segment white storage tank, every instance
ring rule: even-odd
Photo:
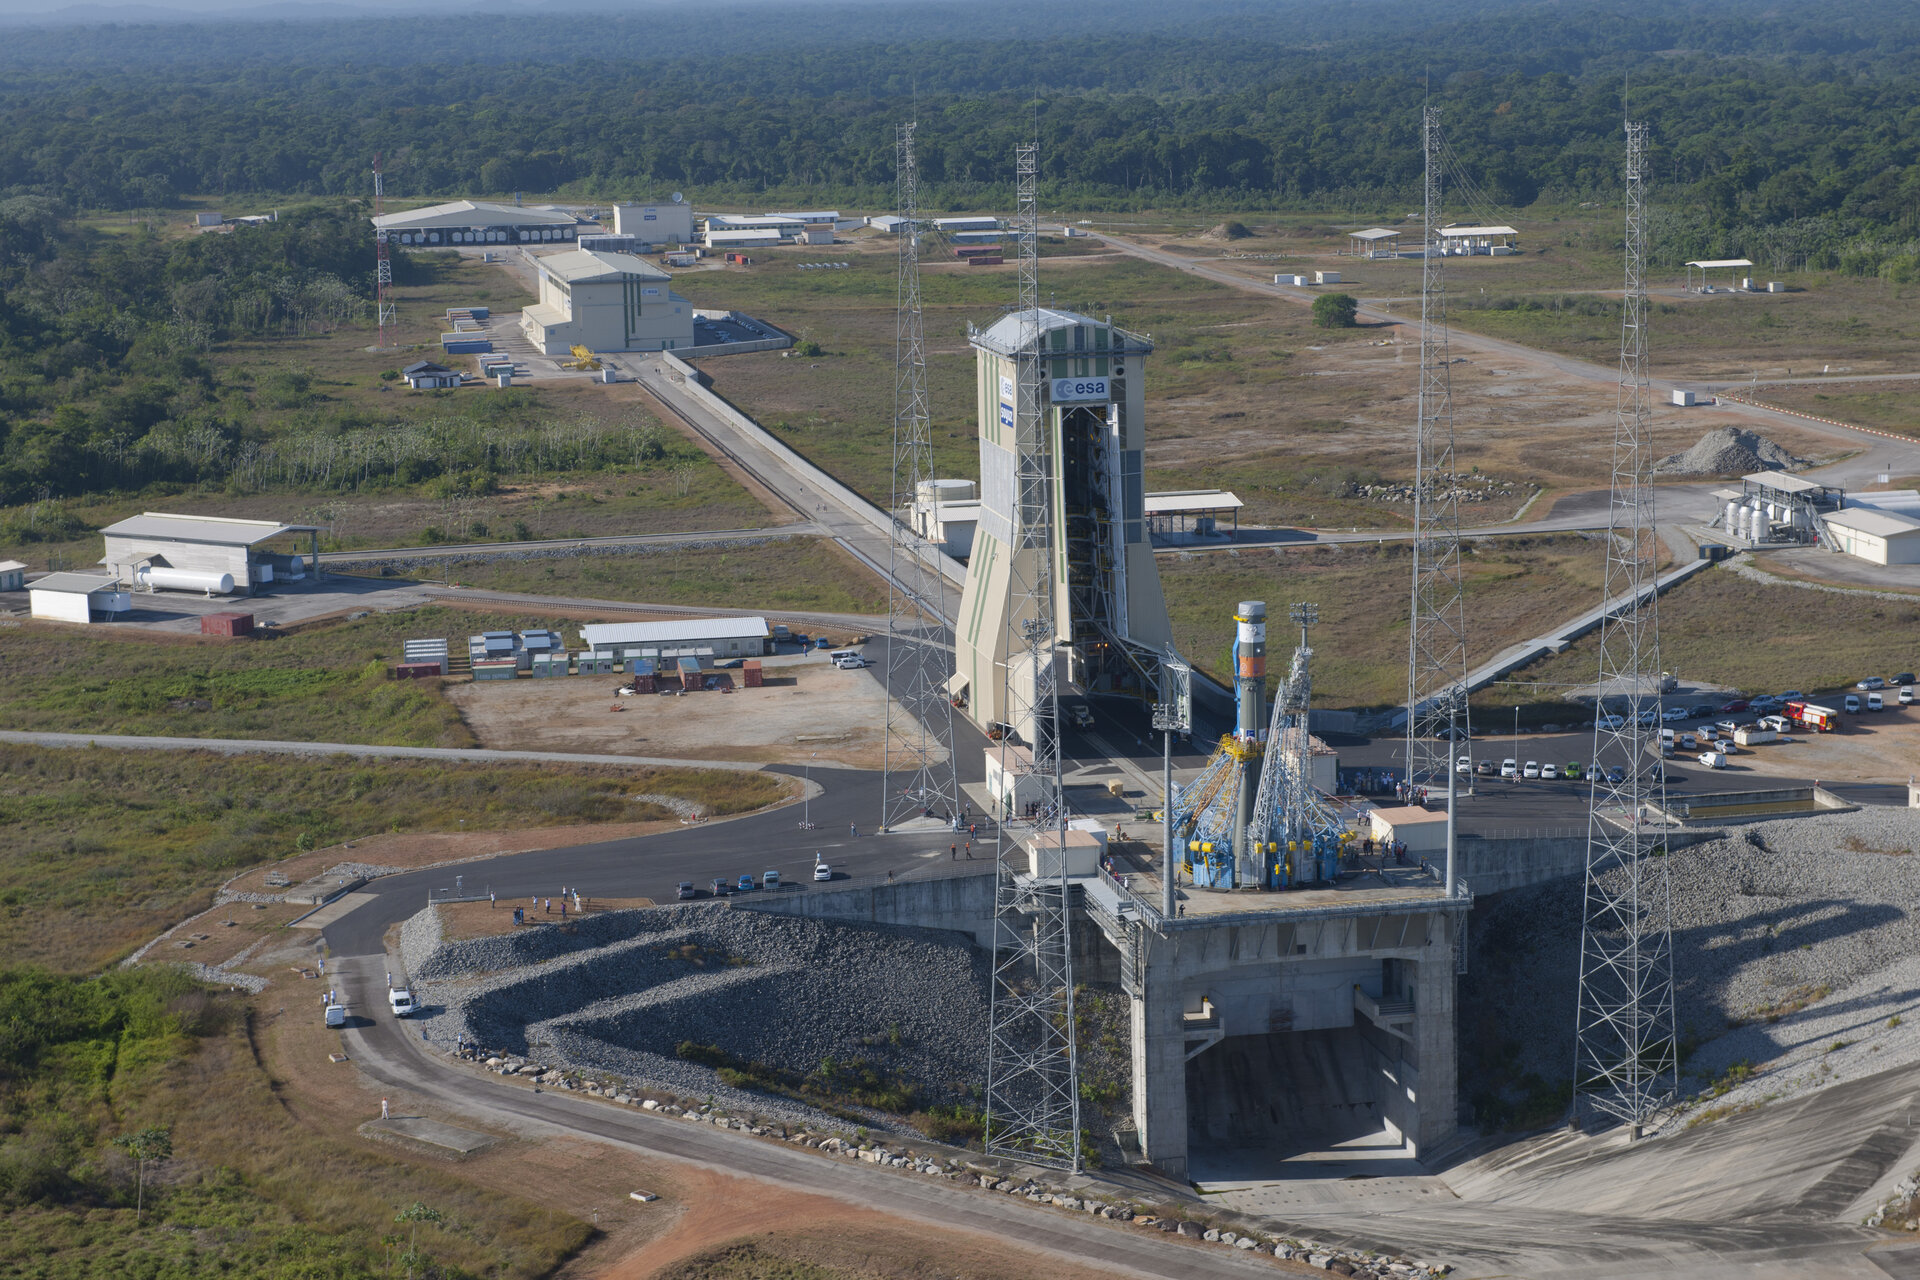
[[[135,570],[136,585],[149,590],[160,589],[203,592],[209,595],[230,594],[234,591],[234,580],[231,574],[169,568],[170,567],[144,565]]]

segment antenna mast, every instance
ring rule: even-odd
[[[390,350],[390,331],[396,327],[395,305],[392,296],[392,270],[388,232],[378,225],[377,220],[384,212],[383,154],[376,154],[372,172],[373,179],[376,253],[377,350]]]
[[[951,650],[938,643],[938,631],[946,622],[946,582],[939,563],[940,549],[916,534],[911,520],[924,500],[930,532],[940,516],[938,491],[922,495],[922,484],[934,480],[919,265],[920,235],[913,121],[897,129],[897,202],[900,216],[897,306],[896,353],[887,664],[887,718],[883,754],[882,831],[931,814],[955,824],[960,811],[948,685],[954,669]]]
[[[1460,543],[1443,238],[1441,234],[1444,146],[1438,106],[1423,108],[1422,127],[1425,162],[1420,383],[1418,394],[1414,491],[1414,531],[1410,621],[1405,782],[1411,787],[1444,788],[1451,777],[1457,738],[1467,723],[1466,695],[1467,651],[1460,560]]]
[[[1023,750],[1003,731],[1000,756],[1011,799],[1039,795],[1032,827],[1037,854],[1030,865],[1006,833],[1015,813],[998,825],[996,920],[993,945],[985,1148],[989,1153],[1077,1171],[1082,1163],[1065,849],[1066,820],[1057,729],[1056,660],[1060,634],[1055,581],[1060,569],[1053,517],[1056,486],[1051,424],[1041,410],[1043,321],[1037,290],[1037,142],[1017,148],[1017,206],[1013,230],[1019,241],[1019,345],[1015,424],[1015,531],[1010,566],[1017,621],[1027,646],[1024,654],[1009,653],[1005,667],[1007,723],[1030,738]]]
[[[1660,759],[1649,751],[1660,706],[1654,509],[1651,485],[1650,390],[1648,383],[1643,195],[1647,125],[1627,121],[1625,268],[1608,548],[1603,599],[1611,604],[1600,624],[1600,658],[1590,808],[1576,1033],[1573,1118],[1578,1123],[1583,1109],[1625,1122],[1636,1137],[1677,1086],[1669,872],[1666,858],[1652,855],[1662,839],[1644,827],[1649,804],[1665,813],[1665,785],[1646,776]],[[1619,783],[1603,771],[1618,768]]]

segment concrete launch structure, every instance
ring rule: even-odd
[[[1041,566],[1024,564],[1015,573],[1015,557],[1037,557],[1021,534],[1044,513],[1022,510],[1017,461],[1036,444],[1016,438],[1024,421],[1050,434],[1054,631],[1067,657],[1067,677],[1091,693],[1116,693],[1151,700],[1157,692],[1160,662],[1172,635],[1145,522],[1142,465],[1145,444],[1144,363],[1153,346],[1148,339],[1087,315],[1042,308],[1032,313],[1011,313],[985,329],[970,331],[976,362],[981,478],[979,517],[956,632],[956,674],[951,687],[980,727],[1011,721],[1008,706],[1031,707],[1032,699],[1007,696],[1003,676],[1031,687],[1034,680],[1017,582],[1037,576]],[[1020,356],[1037,342],[1044,355],[1037,415],[1021,404]],[[1031,722],[1011,724],[1020,741],[1034,741]],[[1026,332],[1037,315],[1039,333]]]

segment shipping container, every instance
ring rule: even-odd
[[[254,630],[254,615],[244,612],[222,612],[202,616],[201,622],[201,634],[234,637],[251,635]]]
[[[422,679],[442,676],[444,672],[438,663],[428,662],[402,662],[392,667],[392,673],[395,679]]]
[[[703,680],[699,659],[691,657],[683,657],[675,660],[682,688],[689,691],[703,689]]]
[[[656,666],[651,660],[635,658],[630,664],[631,686],[637,694],[651,694],[657,691]]]
[[[518,662],[513,658],[484,658],[475,660],[472,665],[474,681],[497,680],[511,680],[517,677]]]
[[[748,659],[743,664],[743,686],[749,688],[763,687],[763,672],[761,662],[757,659]]]

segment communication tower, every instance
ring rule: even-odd
[[[1020,652],[1007,652],[998,674],[1007,727],[998,730],[1003,807],[998,820],[996,915],[993,944],[984,1148],[990,1153],[1078,1171],[1081,1163],[1073,989],[1068,914],[1066,827],[1058,736],[1056,663],[1061,634],[1056,593],[1055,484],[1053,433],[1041,412],[1043,326],[1037,287],[1037,144],[1023,144],[1017,151],[1018,198],[1013,233],[1019,240],[1018,309],[993,328],[1013,324],[1005,356],[1014,366],[1001,394],[1013,410],[1000,420],[1009,429],[999,508],[1009,527],[1004,530],[1010,626],[1023,642]],[[1009,827],[1031,808],[1029,850],[1008,838]],[[976,537],[974,563],[992,551]],[[990,492],[996,480],[983,475],[983,489]]]
[[[1451,776],[1455,742],[1467,722],[1465,691],[1467,652],[1460,560],[1459,519],[1445,278],[1445,241],[1441,233],[1445,146],[1438,107],[1429,105],[1423,110],[1424,190],[1424,239],[1421,311],[1421,361],[1415,446],[1414,527],[1410,623],[1405,781],[1411,786],[1442,787]]]
[[[392,296],[392,270],[388,232],[377,224],[384,211],[383,153],[376,155],[372,171],[373,180],[376,253],[377,350],[391,350],[390,337],[396,323],[395,305]]]
[[[890,691],[883,755],[882,831],[930,814],[954,823],[960,812],[956,765],[952,755],[951,654],[935,633],[944,625],[946,581],[939,565],[939,550],[917,535],[911,521],[915,508],[934,479],[919,264],[921,233],[917,208],[917,170],[914,148],[915,122],[897,127],[897,201],[900,215],[898,273],[889,600],[886,688]],[[937,504],[938,494],[929,492],[926,500]]]
[[[1607,561],[1602,599],[1611,604],[1599,626],[1600,663],[1592,774],[1576,1031],[1573,1117],[1577,1123],[1583,1110],[1627,1123],[1635,1137],[1677,1086],[1668,859],[1652,855],[1663,837],[1646,827],[1650,809],[1665,813],[1664,773],[1658,770],[1659,655],[1647,344],[1643,194],[1647,125],[1627,122],[1625,268]]]

